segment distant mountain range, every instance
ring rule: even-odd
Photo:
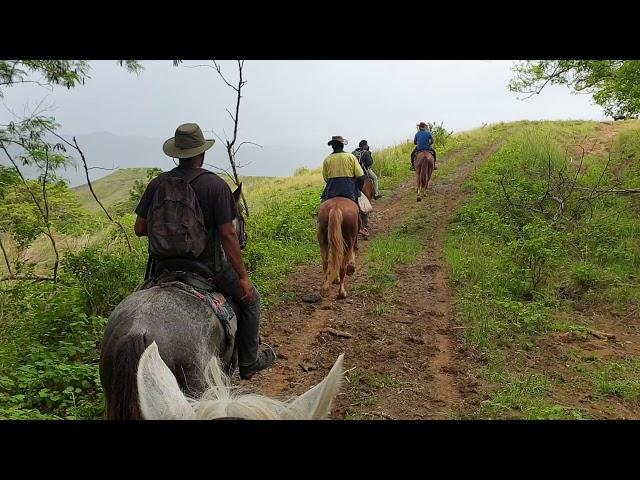
[[[113,169],[157,167],[167,171],[174,167],[173,160],[165,155],[162,150],[164,139],[138,136],[120,136],[105,132],[96,132],[75,137],[87,160],[89,166]],[[319,167],[328,153],[326,145],[312,148],[287,145],[266,145],[262,148],[250,145],[244,145],[238,154],[238,160],[241,165],[246,165],[238,172],[244,176],[285,176],[293,174],[296,169],[302,167]],[[86,184],[85,173],[79,157],[70,152],[77,161],[77,165],[59,173],[70,181],[71,186]],[[213,148],[208,151],[205,162],[220,167],[229,168],[225,147],[217,141]],[[92,181],[113,173],[108,170],[94,169],[89,172]],[[24,168],[24,173],[31,177],[35,176],[36,170]],[[9,162],[0,152],[0,164],[8,166]],[[72,138],[65,134],[65,138]]]

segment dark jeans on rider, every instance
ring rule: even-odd
[[[250,303],[244,302],[240,299],[243,293],[239,283],[239,276],[228,261],[223,260],[223,265],[219,272],[215,273],[214,279],[219,291],[236,302],[240,310],[240,317],[237,324],[236,342],[238,349],[238,362],[240,366],[248,366],[255,362],[257,358],[259,346],[259,329],[261,308],[260,305],[260,295],[256,288],[252,284],[254,294],[253,299]]]

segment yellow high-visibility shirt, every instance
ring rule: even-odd
[[[353,154],[346,152],[341,152],[337,153],[333,153],[326,157],[323,164],[323,178],[326,181],[332,178],[341,177],[358,178],[365,175],[363,170],[356,158]]]

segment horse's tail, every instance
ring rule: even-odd
[[[143,420],[140,409],[137,385],[137,374],[138,364],[142,354],[148,345],[144,333],[137,333],[122,339],[117,344],[115,348],[111,353],[108,361],[112,364],[104,367],[111,371],[105,389],[107,404],[107,410],[106,419],[111,420]]]
[[[329,251],[330,261],[329,259],[328,276],[329,281],[333,280],[339,275],[344,259],[344,242],[342,232],[342,228],[343,214],[340,208],[333,206],[329,212],[328,227]]]
[[[428,184],[430,180],[434,170],[435,161],[434,160],[433,154],[427,156],[426,161],[426,166],[425,183],[425,187],[428,187]]]

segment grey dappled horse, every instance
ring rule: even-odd
[[[179,386],[173,373],[160,356],[156,344],[152,343],[144,352],[139,363],[137,378],[140,406],[143,418],[149,420],[180,420],[239,419],[272,420],[282,419],[295,420],[302,419],[311,420],[328,418],[332,404],[339,390],[343,376],[343,362],[344,354],[341,354],[328,374],[321,382],[300,396],[285,402],[254,394],[246,394],[235,392],[231,389],[228,377],[224,374],[216,357],[212,358],[203,377],[207,384],[206,390],[196,398],[187,398]]]
[[[136,377],[139,361],[144,351],[155,342],[164,362],[173,374],[181,388],[190,395],[199,395],[206,389],[205,369],[213,356],[219,357],[226,372],[232,374],[236,367],[237,359],[233,339],[228,340],[223,326],[211,307],[202,300],[172,285],[159,285],[136,291],[123,299],[110,315],[102,344],[100,363],[100,376],[107,404],[106,419],[142,419]],[[241,186],[234,193],[239,215],[236,221],[236,232],[241,243],[244,243],[244,220],[239,202]],[[234,305],[228,300],[227,308]]]

